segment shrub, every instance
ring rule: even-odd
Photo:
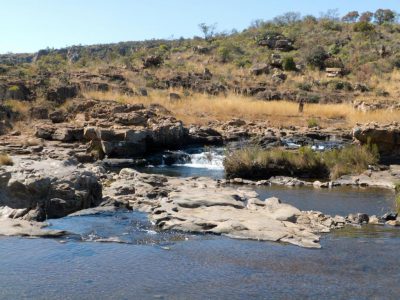
[[[13,162],[11,158],[8,154],[2,153],[0,153],[0,166],[6,165],[10,166],[13,165]]]
[[[323,47],[319,46],[316,47],[312,48],[311,48],[307,54],[306,52],[306,62],[313,67],[315,67],[319,69],[323,69],[325,66],[325,60],[329,57],[327,53]]]
[[[339,90],[352,91],[353,89],[351,83],[350,83],[346,81],[336,80],[332,80],[328,82],[328,86],[333,90]]]
[[[257,146],[252,146],[230,152],[224,161],[225,170],[228,178],[240,177],[242,178],[265,179],[270,177],[279,175],[320,178],[328,178],[335,179],[346,174],[358,174],[367,169],[369,165],[377,164],[379,157],[376,146],[358,146],[352,145],[342,149],[338,149],[321,152],[313,152],[310,147],[303,147],[296,151],[291,151],[279,148],[267,150],[261,148]]]
[[[289,56],[288,57],[284,57],[282,62],[282,66],[285,71],[296,71],[296,65],[294,60],[293,57]]]
[[[16,92],[19,91],[19,87],[16,85],[14,85],[8,88],[8,90],[12,92]]]
[[[241,58],[236,59],[235,61],[235,65],[239,68],[246,68],[251,66],[252,64],[251,60],[250,59],[241,57]]]
[[[311,91],[312,89],[312,84],[308,82],[300,82],[302,83],[298,83],[297,86],[300,90],[307,91]]]
[[[372,32],[375,30],[375,26],[373,24],[363,21],[365,22],[358,22],[353,25],[353,30],[356,32],[361,32],[365,33]]]
[[[307,120],[307,124],[309,128],[318,127],[319,125],[319,124],[318,120],[314,118],[311,118]]]

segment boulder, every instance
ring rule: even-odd
[[[188,134],[188,140],[190,144],[209,145],[219,145],[223,144],[223,138],[221,134],[216,130],[210,127],[204,126],[193,126],[189,129]]]
[[[49,119],[54,123],[60,123],[65,122],[66,118],[67,118],[66,113],[62,110],[57,110],[49,114]]]
[[[24,101],[28,100],[32,100],[33,96],[34,96],[30,89],[25,85],[25,83],[18,81],[19,82],[14,82],[0,83],[0,100],[8,100],[8,99]]]
[[[6,171],[0,171],[0,206],[6,206],[12,209],[25,210],[19,215],[28,220],[37,220],[41,221],[47,218],[58,218],[79,210],[99,205],[102,201],[102,187],[97,178],[91,171],[83,169],[78,169],[76,163],[68,161],[58,161],[50,159],[43,161],[33,161],[25,159],[25,160],[16,160],[13,166],[6,167]]]
[[[181,96],[179,94],[175,93],[169,93],[168,98],[168,100],[173,101],[181,100]]]
[[[361,224],[368,224],[369,220],[369,216],[367,214],[359,213],[357,214],[349,214],[346,219],[349,223],[358,225]]]
[[[259,64],[251,67],[250,72],[253,75],[258,76],[264,74],[269,74],[270,70],[270,66],[267,64]]]
[[[48,119],[49,115],[48,109],[43,107],[32,107],[30,110],[30,114],[31,118],[36,119]]]
[[[379,125],[374,123],[370,123],[364,125],[358,126],[353,129],[353,137],[362,144],[367,144],[369,143],[377,146],[380,154],[383,158],[391,160],[399,160],[400,156],[400,127],[398,123],[394,123],[387,125]]]
[[[79,92],[78,86],[74,85],[64,85],[66,86],[61,86],[47,90],[46,99],[49,101],[54,102],[58,104],[62,104],[63,103],[68,99],[73,98],[77,96]]]
[[[154,55],[150,55],[152,56],[148,56],[142,59],[143,64],[143,68],[159,67],[163,62],[163,58],[160,56]]]

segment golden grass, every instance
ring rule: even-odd
[[[3,102],[5,103],[4,104],[12,110],[12,111],[17,112],[24,116],[25,116],[28,114],[30,107],[31,109],[31,105],[30,103],[26,101],[11,100],[7,100]]]
[[[2,153],[0,153],[0,166],[7,165],[9,166],[14,164],[13,163],[13,162],[11,158],[8,154]]]
[[[230,94],[226,97],[222,96],[211,96],[200,94],[196,94],[185,97],[177,101],[170,101],[168,98],[168,91],[164,91],[154,90],[149,92],[149,97],[143,97],[137,96],[131,97],[112,92],[84,92],[84,96],[88,98],[102,100],[114,100],[123,103],[131,103],[129,104],[141,103],[148,105],[156,103],[162,105],[174,114],[176,118],[183,121],[186,124],[198,124],[203,125],[213,121],[226,121],[235,118],[241,118],[247,121],[268,121],[271,126],[287,126],[291,125],[306,126],[311,118],[315,119],[320,126],[331,126],[352,127],[357,123],[375,122],[384,123],[400,120],[400,111],[379,110],[370,112],[362,112],[354,109],[351,104],[306,104],[303,113],[298,113],[298,104],[293,102],[285,101],[262,101],[247,97]],[[182,95],[183,91],[177,91]]]

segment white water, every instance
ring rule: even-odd
[[[208,152],[204,152],[195,154],[190,154],[190,162],[185,163],[181,164],[174,164],[174,166],[181,166],[195,168],[201,168],[213,170],[222,170],[224,169],[223,165],[223,161],[225,157],[225,155],[215,151],[206,151]]]

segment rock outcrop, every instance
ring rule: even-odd
[[[0,206],[6,206],[15,210],[13,217],[19,217],[28,220],[35,220],[42,221],[48,218],[55,218],[62,217],[79,210],[99,205],[102,201],[102,187],[94,173],[89,170],[77,168],[77,164],[72,161],[60,161],[48,159],[40,161],[36,161],[27,159],[21,159],[14,157],[14,166],[3,167],[0,171]]]
[[[386,159],[400,161],[400,128],[399,123],[395,122],[387,125],[379,125],[375,123],[371,123],[356,127],[353,130],[353,134],[354,138],[363,144],[367,144],[376,145],[382,158]]]
[[[88,143],[88,152],[94,152],[98,153],[99,157],[135,157],[144,155],[148,151],[167,148],[176,148],[188,142],[187,138],[188,132],[181,122],[169,115],[167,111],[160,106],[153,106],[147,109],[143,105],[135,104],[121,104],[111,101],[86,101],[88,102],[78,104],[66,115],[60,111],[58,114],[53,113],[50,115],[51,121],[39,123],[36,127],[36,136],[45,140],[51,140],[65,142],[75,142]],[[75,123],[65,122],[69,120],[74,119]]]
[[[220,234],[235,238],[285,242],[304,247],[320,248],[318,233],[327,232],[334,228],[341,228],[345,223],[318,212],[303,212],[288,204],[281,203],[279,199],[273,197],[262,202],[253,191],[222,186],[216,181],[205,178],[189,178],[185,179],[173,178],[157,175],[142,174],[131,169],[122,169],[118,176],[113,176],[113,182],[105,188],[104,197],[123,203],[127,203],[131,208],[149,212],[150,219],[162,230],[174,230]]]

